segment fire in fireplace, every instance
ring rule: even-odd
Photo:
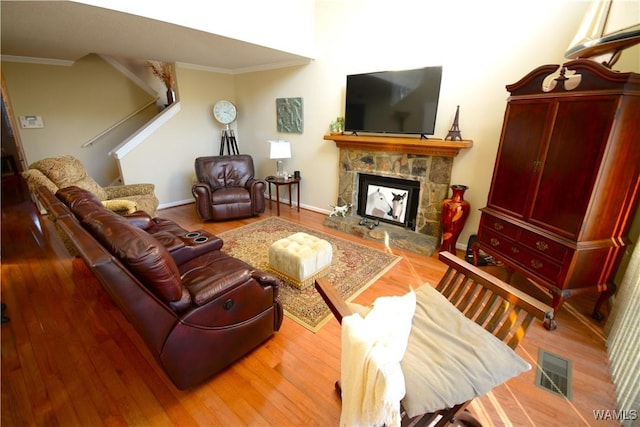
[[[416,181],[368,174],[358,174],[358,201],[357,212],[360,216],[378,221],[382,221],[407,228],[415,231],[420,189],[420,183]]]

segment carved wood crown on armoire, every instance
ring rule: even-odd
[[[552,307],[556,313],[568,297],[585,292],[601,292],[594,308],[593,317],[601,321],[600,306],[615,290],[613,279],[623,253],[632,219],[637,209],[640,181],[640,74],[615,72],[591,60],[574,60],[561,66],[547,65],[537,68],[516,83],[508,86],[509,96],[487,206],[481,210],[480,228],[478,232],[478,247],[550,292],[553,298]],[[547,328],[556,328],[554,321]]]

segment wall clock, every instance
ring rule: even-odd
[[[222,124],[228,125],[236,120],[237,114],[237,110],[234,104],[229,101],[225,100],[219,100],[213,107],[213,114],[215,119]]]

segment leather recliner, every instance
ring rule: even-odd
[[[229,156],[211,156],[195,158],[195,168],[197,183],[192,186],[192,193],[195,197],[197,213],[202,220],[223,220],[255,216],[265,211],[265,199],[264,194],[266,187],[266,181],[254,178],[254,165],[252,157],[248,155],[231,155]]]

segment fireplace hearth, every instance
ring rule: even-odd
[[[360,225],[362,218],[356,215],[351,215],[344,217],[327,217],[324,222],[325,226],[366,239],[371,240],[378,241],[382,243],[388,243],[391,248],[396,248],[410,251],[428,256],[431,256],[440,245],[440,239],[435,237],[422,234],[383,222],[371,229],[368,224]]]

